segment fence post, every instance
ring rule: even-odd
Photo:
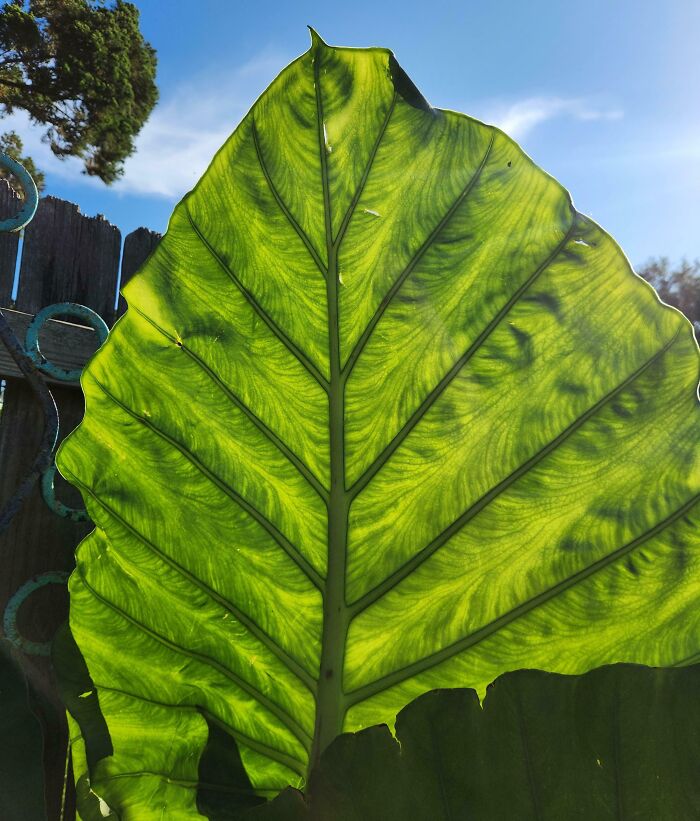
[[[11,302],[11,297],[14,279],[19,238],[18,233],[0,233],[0,306],[9,306]],[[0,219],[6,219],[19,211],[21,200],[5,179],[0,181]]]
[[[32,314],[56,302],[76,302],[94,309],[111,325],[115,318],[115,301],[121,249],[121,232],[100,216],[93,218],[82,215],[76,205],[48,196],[40,202],[35,218],[25,230],[17,302],[11,307],[11,294],[18,243],[16,235],[0,235],[0,308],[14,307],[13,322],[26,322],[20,312]],[[29,580],[53,571],[70,572],[74,565],[74,549],[93,526],[60,517],[48,510],[37,485],[5,532],[0,533],[0,615],[4,614],[7,604]],[[22,379],[8,369],[0,372],[6,383],[0,420],[0,505],[11,497],[33,458],[42,429],[42,414],[32,393]],[[30,645],[23,659],[32,683],[46,699],[44,760],[48,819],[54,821],[60,818],[67,738],[64,711],[56,690],[49,657],[34,654]],[[52,583],[37,589],[19,608],[16,621],[19,634],[34,642],[49,642],[69,611],[66,585]],[[84,411],[83,396],[78,385],[50,386],[60,413],[60,439],[64,438],[80,421]],[[159,235],[141,228],[127,237],[121,276],[128,280],[157,243]],[[18,211],[19,199],[4,181],[0,181],[0,220]],[[81,508],[83,504],[77,491],[57,476],[56,496],[68,506]],[[67,356],[76,359],[75,332],[59,324],[45,350],[56,350],[56,340],[71,340]],[[91,336],[84,330],[80,336],[79,350],[89,353],[81,339]],[[72,819],[69,805],[65,821]]]

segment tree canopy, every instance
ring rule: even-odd
[[[119,0],[108,2],[101,0],[13,0],[0,6],[0,116],[21,109],[26,111],[34,122],[47,127],[45,138],[56,156],[76,156],[84,159],[84,172],[111,183],[122,174],[124,160],[134,151],[134,139],[144,124],[157,100],[155,51],[144,39],[139,29],[139,11],[133,4]]]
[[[0,134],[0,152],[7,154],[13,159],[21,163],[33,178],[40,194],[44,189],[45,185],[45,176],[43,172],[37,168],[33,158],[23,154],[24,148],[23,142],[20,136],[14,131],[9,131]],[[8,180],[21,196],[24,196],[21,187],[13,184],[13,176],[0,167],[0,178]]]
[[[651,258],[637,272],[654,287],[663,301],[681,310],[695,326],[696,335],[700,335],[700,260],[690,262],[684,259],[677,267],[673,267],[667,257]]]

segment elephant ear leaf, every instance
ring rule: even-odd
[[[655,669],[630,665],[611,665],[575,677],[528,670],[505,674],[490,686],[482,705],[473,689],[434,690],[409,704],[397,716],[395,740],[385,725],[338,737],[330,746],[312,774],[305,799],[291,790],[249,815],[250,821],[308,821],[325,818],[340,821],[427,821],[460,819],[536,821],[541,818],[616,821],[620,818],[661,819],[693,818],[700,803],[700,781],[696,775],[700,751],[700,665],[677,669]]]
[[[387,50],[331,48],[314,35],[311,49],[285,69],[256,102],[190,194],[175,208],[165,238],[124,292],[130,308],[82,376],[87,415],[59,453],[60,471],[81,489],[96,529],[79,547],[71,589],[71,626],[92,676],[115,751],[101,763],[102,792],[110,806],[196,814],[200,762],[212,721],[236,742],[253,788],[263,796],[299,782],[337,734],[390,720],[403,705],[435,687],[469,686],[482,689],[502,672],[527,666],[574,674],[615,660],[666,666],[688,662],[700,653],[700,617],[698,352],[689,323],[635,276],[613,239],[572,207],[568,194],[500,131],[458,113],[430,108]]]

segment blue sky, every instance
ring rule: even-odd
[[[217,149],[272,78],[310,44],[306,24],[312,24],[329,44],[389,47],[429,101],[435,106],[462,111],[505,128],[540,165],[570,189],[577,207],[594,218],[618,240],[634,265],[653,255],[700,258],[700,0],[589,0],[585,4],[558,0],[492,0],[372,2],[235,2],[224,0],[138,0],[144,34],[158,52],[160,103],[140,136],[137,153],[128,161],[124,178],[111,188],[81,175],[79,161],[57,162],[40,142],[40,133],[20,117],[12,124],[24,136],[27,147],[47,173],[47,192],[75,201],[86,214],[103,213],[125,233],[141,225],[163,231],[174,205],[194,184]]]

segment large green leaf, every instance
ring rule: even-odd
[[[323,755],[319,767],[312,772],[306,799],[290,791],[249,816],[251,821],[529,821],[548,819],[555,821],[677,821],[697,818],[700,812],[700,665],[675,670],[613,665],[578,676],[562,676],[527,669],[503,675],[489,689],[482,705],[473,689],[436,690],[418,698],[397,715],[395,740],[385,725],[338,737]]]
[[[125,292],[130,308],[85,372],[86,419],[60,452],[60,470],[81,488],[96,529],[81,545],[71,583],[71,625],[95,684],[115,750],[93,777],[109,805],[129,807],[134,817],[189,817],[195,812],[198,764],[212,720],[235,738],[253,785],[265,795],[301,778],[337,733],[391,720],[401,706],[435,686],[484,686],[502,672],[527,666],[574,674],[618,659],[654,665],[684,664],[700,653],[700,616],[698,351],[688,322],[634,275],[613,239],[574,209],[567,193],[501,132],[464,115],[430,108],[387,50],[330,48],[315,37],[311,49],[282,72],[252,108],[194,189],[176,208],[163,241]]]

